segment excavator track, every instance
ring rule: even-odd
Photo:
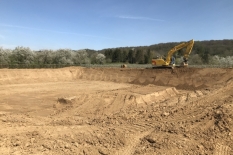
[[[157,67],[154,66],[151,68],[156,69],[174,69],[176,67],[174,66],[155,66]]]

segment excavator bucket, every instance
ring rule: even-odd
[[[179,67],[188,67],[188,63],[182,62]]]

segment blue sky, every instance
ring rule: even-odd
[[[233,0],[0,0],[0,47],[13,49],[17,46],[29,47],[34,50],[43,49],[50,49],[69,48],[74,50],[87,48],[96,50],[100,50],[106,48],[110,48],[132,46],[145,46],[159,43],[187,41],[191,39],[198,40],[210,40],[233,39]]]

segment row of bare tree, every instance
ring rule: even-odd
[[[32,51],[30,48],[24,47],[17,47],[13,50],[8,49],[4,49],[0,46],[0,64],[28,64],[26,65],[35,64],[41,65],[52,64],[66,64],[71,65],[88,64],[93,63],[97,64],[101,64],[105,62],[105,55],[97,52],[90,54],[85,50],[80,50],[76,51],[69,49],[49,50]]]

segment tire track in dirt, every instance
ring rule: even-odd
[[[231,155],[232,151],[231,153],[231,148],[225,145],[218,144],[215,146],[215,150],[214,155]]]
[[[153,130],[153,129],[150,130],[145,132],[139,133],[135,133],[132,135],[128,137],[127,136],[126,147],[122,148],[117,152],[116,151],[115,155],[132,155],[135,151],[136,146],[139,144],[141,139],[150,134]]]

